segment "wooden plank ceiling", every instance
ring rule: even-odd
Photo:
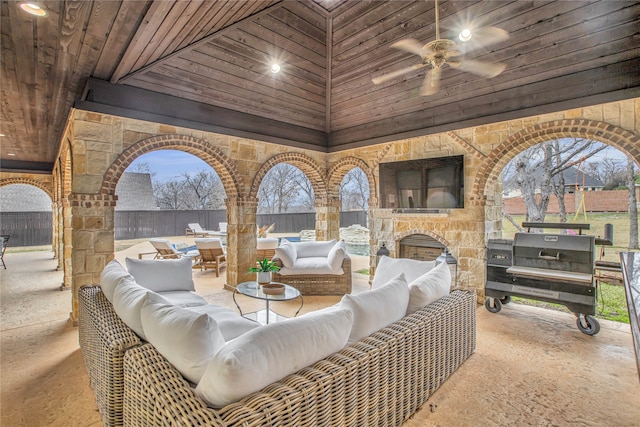
[[[311,0],[294,1],[260,0],[177,1],[171,0],[121,1],[41,1],[48,15],[40,19],[22,12],[17,1],[1,1],[1,73],[0,158],[2,170],[51,171],[71,107],[154,120],[325,151],[337,150],[543,113],[640,96],[640,1],[439,1],[441,38],[454,40],[463,22],[502,27],[511,37],[486,48],[458,43],[466,58],[506,63],[506,70],[495,78],[484,78],[446,66],[442,72],[441,91],[428,97],[418,95],[427,67],[374,86],[370,78],[419,63],[420,57],[390,47],[396,41],[410,37],[425,43],[435,39],[435,9],[433,1]],[[280,74],[269,72],[273,62],[281,64]]]

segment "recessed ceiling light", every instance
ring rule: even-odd
[[[26,12],[39,17],[43,17],[47,15],[46,11],[36,4],[34,3],[20,3],[20,7]]]
[[[0,133],[0,137],[4,137],[5,135],[6,134]]]
[[[7,153],[8,156],[14,156],[17,154],[13,153]]]
[[[280,65],[276,63],[275,63],[271,65],[271,72],[274,73],[278,73],[281,69]]]
[[[463,29],[459,34],[458,38],[462,41],[465,42],[470,40],[472,36],[471,30],[469,29]]]

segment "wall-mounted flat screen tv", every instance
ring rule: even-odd
[[[413,160],[385,163],[379,164],[379,175],[381,203],[381,207],[405,210],[464,208],[464,155]]]

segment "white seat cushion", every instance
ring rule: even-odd
[[[407,283],[410,283],[419,277],[431,270],[435,265],[435,261],[422,261],[404,258],[391,258],[386,256],[382,256],[379,261],[375,271],[374,277],[372,281],[372,290],[388,282],[400,273],[404,273]]]
[[[201,314],[207,314],[215,320],[223,336],[225,341],[229,341],[253,329],[257,328],[261,325],[258,323],[243,317],[235,311],[228,308],[212,304],[206,304],[208,305],[193,307],[188,307],[189,310]]]
[[[314,274],[329,274],[338,275],[345,274],[341,266],[335,271],[328,262],[328,258],[324,257],[307,257],[305,258],[299,258],[296,260],[293,268],[289,268],[283,267],[278,273],[284,276],[287,275]]]
[[[162,296],[172,304],[181,307],[186,307],[203,306],[209,303],[201,296],[193,292],[185,291],[168,291],[166,292],[158,292],[158,294]]]
[[[116,286],[122,282],[126,278],[134,279],[118,261],[114,259],[106,265],[101,274],[100,286],[105,297],[111,302],[113,302],[113,296]]]
[[[216,352],[225,347],[225,342],[216,322],[212,317],[205,314],[200,314],[187,309],[162,303],[157,294],[149,293],[142,306],[141,313],[141,322],[147,339],[185,378],[195,383],[199,382],[209,362]]]
[[[192,261],[190,257],[183,257],[179,259],[143,260],[126,258],[126,263],[128,271],[135,279],[137,283],[146,288],[155,292],[172,291],[195,291],[192,275]]]
[[[410,295],[407,310],[407,315],[412,314],[429,304],[450,293],[451,281],[451,273],[448,265],[443,262],[432,269],[409,284],[409,291]]]
[[[347,344],[351,344],[405,317],[409,298],[409,289],[403,273],[376,289],[355,295],[344,295],[338,307],[351,310],[354,314],[352,329]]]
[[[196,388],[196,394],[213,407],[222,407],[256,391],[340,350],[345,346],[354,315],[348,310],[334,309],[309,314],[304,316],[266,325],[251,331],[231,341],[212,358],[200,382]]]

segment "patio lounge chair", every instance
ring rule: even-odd
[[[187,228],[186,229],[185,233],[186,237],[190,236],[191,235],[197,237],[205,237],[209,235],[215,234],[219,233],[215,231],[205,230],[201,227],[199,223],[189,223]]]
[[[0,235],[0,259],[5,270],[6,270],[6,265],[4,261],[4,256],[8,243],[10,236],[11,235]]]
[[[257,238],[257,247],[256,256],[258,259],[262,259],[266,258],[270,259],[275,256],[275,250],[278,246],[278,238]]]
[[[176,249],[167,239],[152,238],[148,240],[157,251],[153,259],[177,259],[183,256],[195,257],[200,254],[195,250],[186,252],[182,252]]]
[[[218,277],[221,268],[226,266],[226,257],[221,238],[196,238],[195,240],[196,246],[200,256],[194,267],[195,268],[200,267],[201,270],[216,269],[216,277]]]

